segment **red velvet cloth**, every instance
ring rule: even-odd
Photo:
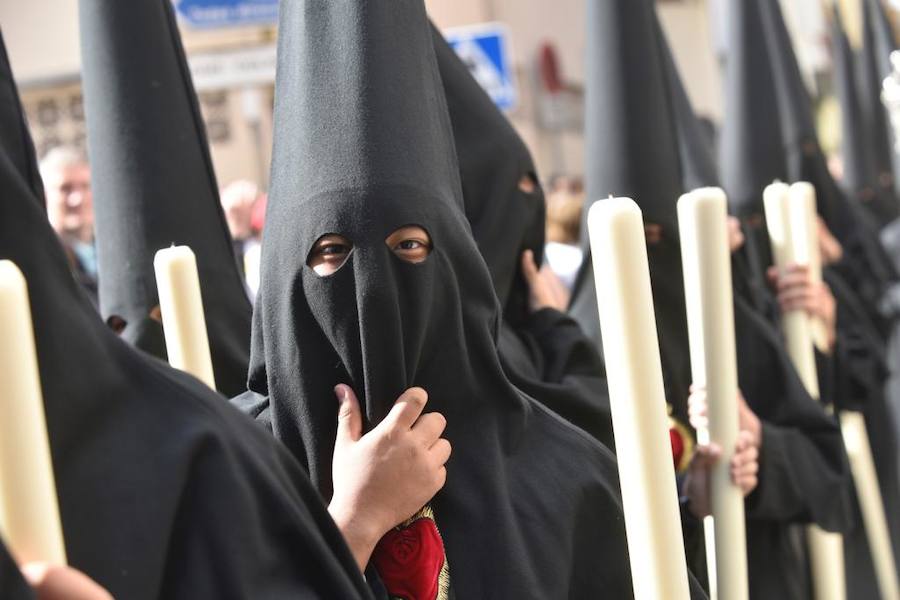
[[[670,440],[672,451],[675,470],[678,471],[684,455],[685,449],[685,443],[680,431],[674,427],[669,428]]]
[[[372,560],[390,596],[404,600],[434,600],[438,597],[439,587],[439,577],[446,559],[444,546],[434,520],[427,517],[422,517],[405,526],[391,530],[379,541],[373,553]]]

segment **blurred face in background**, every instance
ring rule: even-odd
[[[253,237],[252,218],[254,205],[259,195],[259,188],[250,181],[237,181],[230,184],[221,191],[220,197],[229,230],[233,239],[238,240],[245,240]]]
[[[86,163],[78,162],[69,162],[48,165],[41,169],[45,190],[48,218],[56,233],[64,238],[89,242],[93,237],[93,213],[91,189],[90,169]]]

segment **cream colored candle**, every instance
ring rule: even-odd
[[[629,552],[636,600],[689,599],[687,571],[668,426],[666,405],[641,211],[630,198],[611,198],[596,202],[589,211],[588,222],[614,430]]]
[[[889,535],[885,511],[863,415],[858,412],[845,411],[840,414],[843,437],[850,463],[853,478],[857,493],[882,600],[900,600],[900,584],[895,566],[894,555]]]
[[[790,187],[778,181],[764,189],[764,202],[766,218],[775,263],[780,270],[790,264],[807,264],[809,249],[808,239],[801,236],[795,238],[794,233],[806,219],[801,211],[790,210]],[[846,587],[842,535],[826,532],[815,526],[806,528],[814,590],[816,600],[843,600],[846,596]],[[820,398],[811,323],[806,312],[801,309],[782,314],[782,323],[788,353],[808,392],[816,400]]]
[[[715,545],[715,578],[717,595],[728,600],[746,599],[749,593],[747,572],[746,539],[743,492],[731,479],[730,467],[738,437],[739,426],[737,396],[738,391],[730,252],[727,225],[727,200],[724,192],[717,188],[704,188],[682,196],[678,203],[678,211],[693,380],[694,384],[705,387],[707,396],[709,440],[722,448],[722,457],[711,473],[710,491]]]
[[[822,281],[822,268],[821,255],[818,237],[818,225],[816,199],[816,194],[814,186],[807,182],[799,182],[791,185],[789,192],[790,196],[789,209],[792,215],[791,220],[796,226],[793,234],[799,252],[806,248],[806,252],[796,257],[798,263],[808,265],[810,281],[819,285]],[[811,322],[811,333],[816,347],[823,352],[828,352],[828,337],[825,323],[819,318],[807,315]]]
[[[66,564],[66,556],[46,424],[26,282],[18,267],[10,261],[3,259],[0,263],[0,412],[3,416],[0,422],[0,532],[18,563],[37,561]]]
[[[215,384],[195,254],[186,246],[174,246],[157,252],[154,261],[160,306],[169,362],[174,367],[193,375],[215,390]]]

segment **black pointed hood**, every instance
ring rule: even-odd
[[[587,3],[588,41],[586,99],[586,160],[585,173],[587,193],[585,212],[594,201],[611,195],[632,197],[642,210],[645,223],[661,227],[660,239],[647,244],[668,399],[679,411],[687,396],[686,347],[687,337],[677,224],[676,202],[684,190],[679,143],[663,43],[653,4],[647,0],[613,0]],[[573,296],[570,313],[599,344],[599,327],[595,288],[590,262],[588,258],[583,265]],[[588,239],[585,226],[581,237]]]
[[[417,385],[429,392],[428,410],[440,411],[448,419],[445,434],[454,447],[446,485],[431,502],[450,565],[450,588],[455,597],[588,597],[606,592],[615,597],[630,595],[618,502],[610,456],[601,446],[513,388],[502,371],[496,344],[500,310],[491,278],[466,221],[452,132],[423,0],[381,0],[355,1],[289,0],[281,3],[272,175],[262,252],[261,283],[255,307],[250,385],[278,438],[306,464],[322,496],[332,495],[331,467],[338,410],[333,387],[347,382],[360,398],[367,430],[381,422],[403,390]],[[409,224],[425,228],[431,239],[430,255],[417,265],[406,262],[385,244],[389,234]],[[321,277],[307,263],[314,244],[326,234],[342,235],[352,246],[342,264],[332,273]],[[580,454],[578,471],[568,468],[572,451]],[[552,490],[538,473],[555,473]],[[567,550],[547,556],[551,544]]]
[[[100,282],[100,306],[105,320],[116,314],[127,322],[122,337],[139,348],[162,358],[166,356],[161,324],[149,315],[159,303],[153,266],[155,251],[173,244],[190,246],[197,258],[217,389],[229,396],[245,391],[249,354],[251,307],[235,262],[231,240],[220,203],[203,124],[170,2],[163,0],[82,0],[80,7],[84,91],[93,187]]]
[[[694,111],[673,56],[667,39],[657,18],[656,23],[657,36],[660,41],[663,61],[663,67],[670,96],[673,118],[677,134],[683,188],[688,191],[704,187],[719,186],[719,180],[715,158],[711,148],[710,141]]]
[[[524,250],[531,249],[539,262],[543,253],[546,214],[544,197],[530,152],[508,120],[474,78],[437,29],[433,28],[436,55],[449,111],[458,158],[466,215],[472,227],[472,232],[491,273],[497,294],[506,317],[511,323],[520,323],[526,318],[528,290],[519,268],[521,255]],[[519,188],[519,181],[524,177],[531,177],[534,190],[526,193]]]
[[[897,47],[891,26],[880,0],[862,0],[863,20],[863,46],[859,58],[859,70],[857,79],[862,123],[861,127],[870,147],[870,159],[875,170],[873,184],[877,185],[877,190],[882,191],[892,190],[894,203],[900,191],[900,182],[897,177],[900,172],[900,159],[892,146],[892,137],[888,115],[881,98],[884,79],[892,74],[890,55]]]
[[[843,27],[839,8],[836,4],[833,8],[833,15],[831,36],[836,88],[841,110],[841,153],[843,164],[842,186],[850,197],[862,203],[880,226],[884,226],[900,215],[900,207],[893,192],[889,175],[882,185],[875,157],[879,153],[878,144],[888,141],[879,142],[866,134],[866,121],[861,105],[853,53]],[[883,114],[883,108],[879,105],[876,109]]]
[[[762,226],[763,214],[762,190],[776,179],[787,180],[784,150],[778,106],[759,7],[760,0],[735,0],[727,3],[728,49],[725,70],[725,108],[719,150],[719,163],[723,187],[728,195],[731,211],[744,221],[752,221]]]
[[[37,163],[0,38],[0,123],[18,123],[18,136],[0,136],[0,258],[14,261],[27,280],[46,418],[67,555],[70,565],[84,572],[118,598],[141,599],[187,597],[275,597],[289,590],[305,593],[315,589],[319,597],[346,598],[366,597],[356,564],[296,462],[255,425],[229,407],[201,383],[126,345],[102,322],[90,300],[72,277],[64,251],[45,216],[33,178]],[[310,569],[295,569],[298,560]]]

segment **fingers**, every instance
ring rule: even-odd
[[[349,386],[342,384],[338,384],[334,390],[339,402],[337,438],[336,442],[339,444],[358,441],[362,434],[362,416],[358,400],[353,390]]]
[[[38,600],[111,600],[111,595],[83,574],[70,568],[42,563],[30,563],[23,566],[21,570],[26,580],[36,593]]]
[[[439,413],[433,412],[422,415],[416,422],[412,429],[415,434],[418,435],[424,446],[429,449],[439,439],[446,426],[446,419]]]
[[[742,431],[737,442],[735,454],[731,461],[731,476],[733,483],[739,487],[745,495],[754,489],[758,482],[758,474],[759,468],[757,447],[753,444],[752,437],[748,432]]]
[[[428,396],[424,389],[416,387],[407,390],[398,398],[390,412],[378,427],[383,425],[387,427],[396,426],[405,429],[410,429],[420,416],[425,406]]]
[[[432,461],[433,459],[433,464],[444,466],[449,459],[452,453],[452,447],[449,441],[445,438],[441,438],[436,441],[429,450]]]
[[[715,442],[708,445],[698,445],[691,465],[692,468],[701,468],[708,469],[715,465],[721,455],[721,449]]]
[[[532,287],[539,274],[534,258],[533,252],[530,250],[526,250],[522,253],[521,264],[522,272],[529,286]]]

